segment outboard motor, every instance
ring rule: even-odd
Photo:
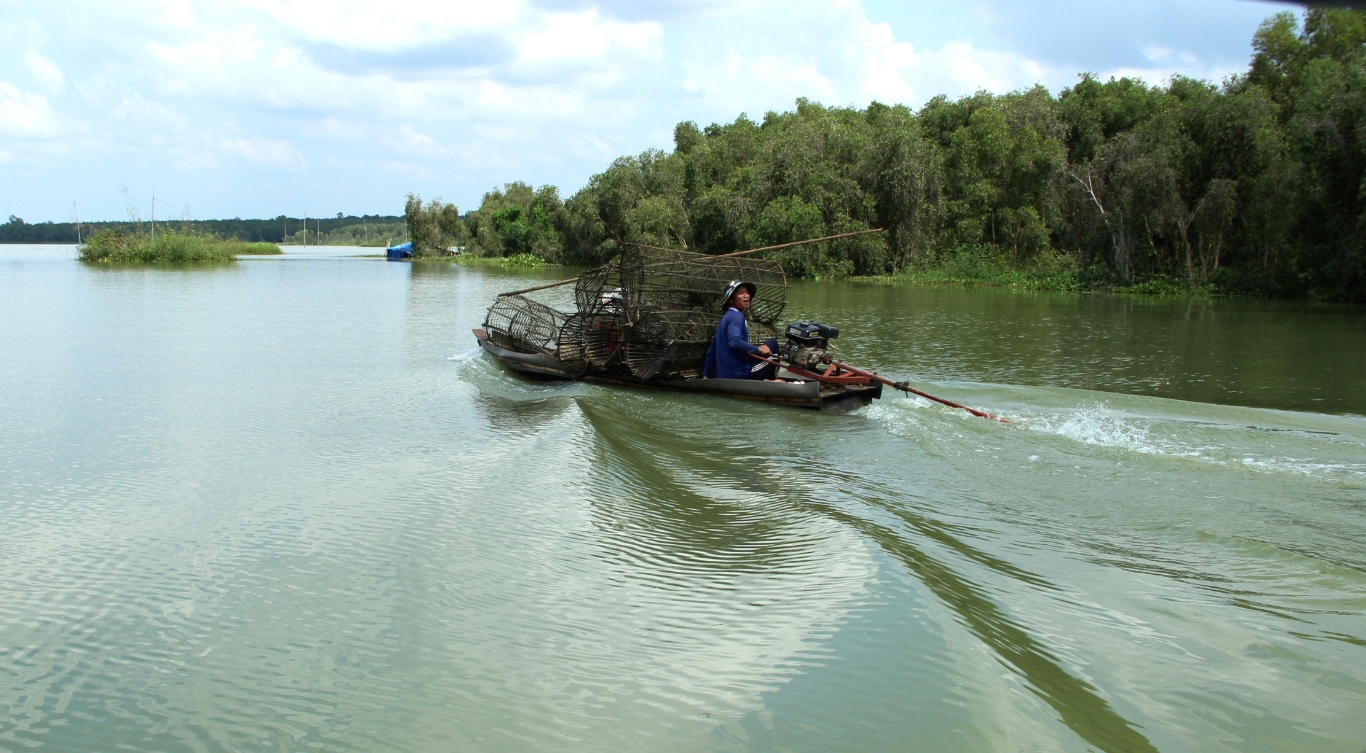
[[[827,352],[830,340],[838,337],[839,329],[808,320],[790,323],[785,330],[787,340],[779,348],[779,356],[794,367],[811,370],[831,361],[831,356]]]

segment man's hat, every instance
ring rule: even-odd
[[[743,287],[748,290],[752,299],[756,295],[757,289],[753,283],[739,280],[730,281],[725,291],[722,305],[723,311],[729,307],[730,301],[739,288]]]

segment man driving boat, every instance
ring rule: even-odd
[[[753,283],[737,280],[729,283],[724,294],[724,314],[706,354],[703,371],[703,378],[741,379],[769,379],[777,372],[775,366],[757,361],[750,354],[770,356],[777,347],[776,339],[769,339],[762,345],[756,346],[749,342],[749,333],[746,316],[757,289]]]

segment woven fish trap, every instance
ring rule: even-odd
[[[776,327],[759,321],[748,321],[747,325],[749,333],[749,343],[756,345],[763,345],[767,339],[777,339],[778,331]]]
[[[647,310],[641,313],[636,323],[624,331],[623,339],[623,361],[634,376],[643,379],[668,377],[699,369],[716,331],[718,316],[713,313],[695,309]]]
[[[706,273],[720,282],[722,291],[717,297],[724,294],[724,287],[732,280],[742,280],[755,284],[756,288],[747,316],[752,321],[775,327],[781,319],[785,310],[788,287],[785,272],[779,262],[761,259],[728,257],[708,257],[705,263]],[[718,310],[722,304],[716,303]]]
[[[710,256],[693,252],[629,246],[622,253],[619,273],[621,296],[628,320],[633,322],[647,309],[664,310],[695,309],[723,313],[723,295],[730,281],[741,280],[753,283],[756,287],[749,314],[751,319],[772,325],[780,319],[786,304],[787,281],[780,263],[758,259]]]
[[[494,344],[509,350],[525,353],[548,353],[554,355],[558,351],[561,330],[570,315],[520,295],[505,295],[496,299],[486,315],[484,326]]]
[[[565,370],[573,376],[581,376],[590,366],[585,338],[585,325],[590,317],[578,312],[567,318],[560,329],[556,345],[555,356],[564,366]]]
[[[593,367],[604,368],[619,361],[622,350],[621,346],[622,322],[620,317],[609,314],[588,314],[583,316],[581,325],[584,359]]]
[[[623,296],[622,287],[621,265],[615,261],[588,271],[579,276],[575,284],[575,301],[578,312],[587,315],[603,313],[616,314],[621,313]]]

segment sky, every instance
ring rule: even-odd
[[[474,209],[486,191],[513,180],[558,186],[566,198],[619,156],[672,147],[673,126],[688,119],[703,125],[792,109],[799,96],[828,105],[864,107],[872,100],[918,107],[937,94],[958,97],[984,90],[1000,93],[1041,84],[1057,94],[1084,71],[1161,83],[1174,73],[1216,81],[1247,69],[1252,35],[1262,20],[1291,6],[1255,0],[1090,0],[1027,0],[948,3],[917,0],[460,0],[367,2],[306,0],[47,2],[0,0],[0,218],[15,215],[32,223],[127,219],[131,210],[157,219],[400,214],[408,192]]]

